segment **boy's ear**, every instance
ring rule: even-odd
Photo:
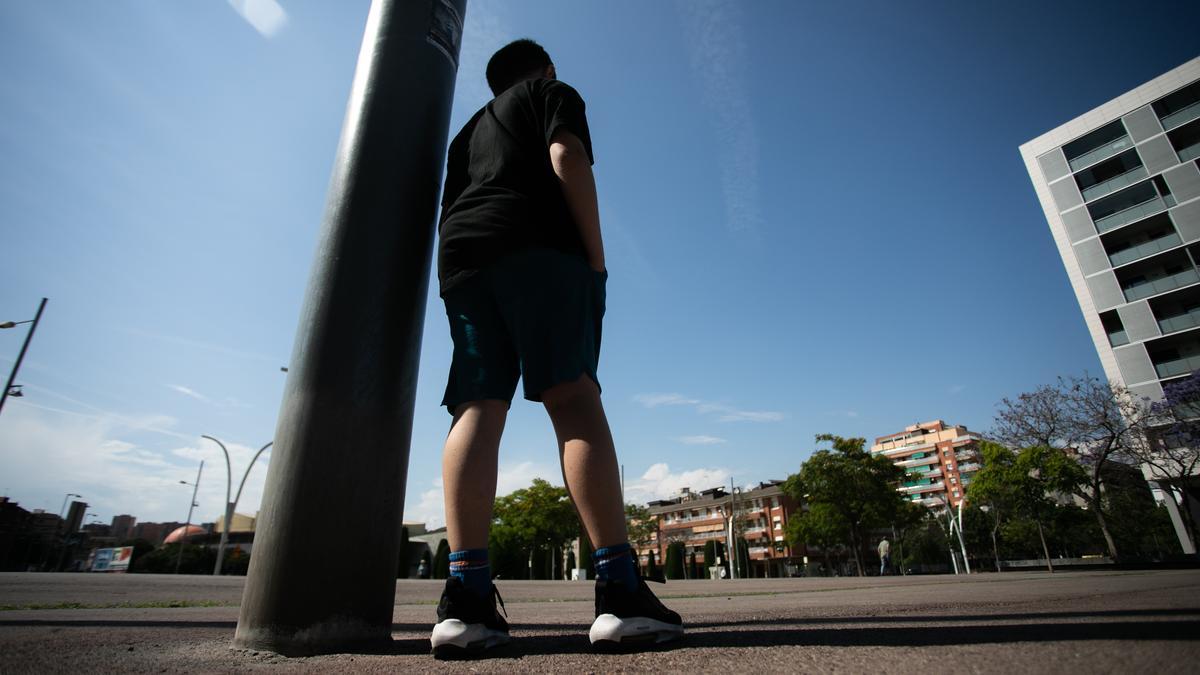
[[[546,79],[550,79],[553,80],[557,79],[557,75],[556,70],[554,64],[550,64],[546,70]]]

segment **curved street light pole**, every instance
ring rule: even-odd
[[[4,403],[10,394],[12,388],[22,362],[33,336],[36,330],[44,309],[48,299],[43,297],[34,319],[29,321],[13,322],[7,322],[0,324],[0,328],[10,328],[23,323],[31,323],[30,328],[4,388],[0,395],[0,410],[2,410]]]
[[[193,508],[197,505],[195,500],[198,491],[198,487],[204,464],[203,459],[200,464],[195,483],[192,484],[194,488],[189,505],[189,510],[186,522],[179,542],[180,546],[175,569],[175,574],[179,574],[182,559],[183,551],[188,535],[188,531],[190,527],[190,520],[193,512]],[[190,483],[181,480],[180,483],[185,485]]]
[[[250,472],[256,461],[263,452],[272,446],[273,442],[269,442],[260,448],[251,460],[242,478],[236,495],[231,499],[232,473],[230,456],[226,447],[221,441],[211,436],[204,435],[200,437],[214,442],[223,450],[227,468],[227,485],[226,508],[220,541],[213,574],[220,575],[222,567],[224,553],[227,543],[232,520],[236,506]]]

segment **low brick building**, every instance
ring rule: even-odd
[[[788,520],[797,510],[798,504],[781,490],[782,481],[772,480],[733,495],[722,486],[696,492],[684,487],[675,498],[648,503],[650,513],[656,520],[656,530],[650,541],[638,547],[640,564],[646,566],[650,551],[654,551],[659,566],[663,564],[668,545],[674,542],[682,543],[688,560],[694,554],[698,566],[703,570],[717,563],[704,558],[705,543],[712,541],[727,545],[729,513],[735,511],[734,536],[746,540],[750,577],[777,577],[794,575],[801,564],[806,551],[793,549],[786,540],[785,533]]]

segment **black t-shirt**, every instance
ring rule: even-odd
[[[584,247],[550,162],[549,147],[552,136],[559,128],[569,130],[584,143],[589,159],[593,160],[584,102],[574,89],[558,80],[536,79],[518,83],[492,100],[472,117],[450,145],[439,229],[438,270],[442,295],[478,270],[517,250],[535,246],[552,248],[585,257]]]

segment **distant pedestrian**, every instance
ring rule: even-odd
[[[887,538],[883,538],[878,545],[878,552],[881,560],[880,571],[881,576],[888,574],[890,567],[890,544]]]
[[[427,561],[423,557],[419,563],[417,574],[420,579],[428,579],[430,575],[429,568]]]

